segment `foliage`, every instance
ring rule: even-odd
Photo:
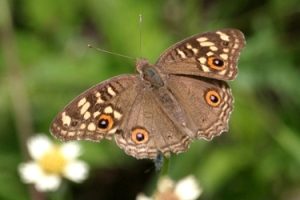
[[[247,44],[241,55],[238,79],[230,83],[235,97],[235,106],[230,123],[230,131],[210,142],[202,141],[194,142],[188,152],[171,158],[169,173],[176,180],[193,173],[198,179],[203,189],[202,199],[292,199],[300,196],[300,125],[299,121],[300,105],[300,70],[300,42],[299,38],[300,10],[297,0],[241,1],[204,1],[194,0],[186,1],[174,0],[158,1],[110,0],[94,1],[64,0],[60,1],[44,0],[9,1],[0,0],[0,29],[2,50],[0,49],[0,156],[0,182],[5,183],[0,189],[0,199],[30,199],[27,187],[21,183],[17,173],[17,166],[26,156],[24,145],[26,137],[21,132],[48,132],[49,124],[56,113],[74,97],[94,84],[118,74],[134,72],[134,64],[131,60],[98,52],[87,47],[88,44],[115,52],[137,57],[147,57],[152,63],[170,45],[192,34],[227,27],[234,27],[240,29],[245,33]],[[151,162],[133,159],[126,155],[111,142],[92,143],[82,142],[85,152],[83,157],[92,167],[91,177],[82,185],[71,185],[69,199],[133,199],[139,192],[153,189],[156,173]],[[6,30],[9,19],[4,16],[8,11],[7,2],[11,11],[13,33]],[[31,128],[23,127],[22,116],[27,116],[27,123]],[[139,25],[139,14],[143,14],[143,21]],[[58,199],[62,197],[53,195]]]

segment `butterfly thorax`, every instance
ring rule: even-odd
[[[146,59],[138,59],[136,64],[136,68],[138,72],[141,76],[142,80],[149,84],[150,84],[151,87],[155,88],[159,88],[163,86],[164,86],[164,82],[162,78],[160,73],[155,66],[150,64]]]

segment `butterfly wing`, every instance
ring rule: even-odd
[[[237,63],[241,49],[245,46],[245,41],[243,33],[236,29],[224,29],[213,32],[209,32],[192,36],[172,46],[162,54],[156,63],[156,65],[168,74],[179,74],[194,75],[223,80],[231,80],[235,78],[237,74]]]
[[[207,140],[211,139],[215,136],[219,135],[223,132],[228,130],[228,123],[231,112],[233,108],[233,99],[230,88],[227,83],[223,81],[210,79],[201,77],[182,76],[174,75],[170,75],[167,83],[169,89],[175,97],[184,111],[187,115],[187,126],[191,131],[195,133],[196,138],[203,138]]]
[[[115,139],[118,146],[131,156],[138,158],[143,158],[154,159],[161,153],[166,156],[172,153],[180,153],[187,150],[192,139],[199,138],[210,140],[215,136],[219,135],[223,132],[228,130],[228,122],[233,106],[233,99],[230,88],[226,82],[201,77],[170,75],[166,83],[167,88],[161,88],[150,91],[146,88],[138,89],[138,94],[132,103],[131,108],[123,117],[127,119],[120,125],[120,131],[115,135]]]
[[[73,140],[86,140],[99,141],[104,138],[111,139],[113,136],[118,146],[131,156],[138,158],[142,158],[155,159],[161,153],[168,155],[171,153],[179,153],[187,150],[190,143],[190,138],[179,129],[165,114],[155,100],[154,94],[149,87],[146,87],[138,76],[122,75],[103,82],[89,89],[77,97],[59,113],[53,121],[50,128],[51,133],[59,139],[64,141]]]
[[[121,75],[101,83],[87,90],[77,97],[58,114],[53,121],[50,128],[50,132],[56,137],[64,141],[73,140],[79,140],[83,139],[88,140],[98,141],[104,138],[110,139],[117,130],[123,119],[123,113],[126,113],[128,106],[134,99],[137,94],[137,92],[135,88],[137,84],[137,76],[133,75]]]
[[[130,111],[126,117],[127,120],[123,122],[119,133],[115,135],[115,140],[118,146],[128,154],[139,159],[143,158],[154,159],[161,153],[166,156],[170,155],[172,153],[176,154],[187,150],[190,143],[190,137],[181,130],[166,114],[156,100],[155,94],[146,88],[143,92],[142,90],[133,103]]]

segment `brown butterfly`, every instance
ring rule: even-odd
[[[173,153],[177,154],[187,150],[192,139],[202,139],[210,140],[228,129],[228,123],[233,106],[233,98],[230,88],[226,82],[235,78],[237,74],[237,62],[240,53],[245,44],[244,34],[237,29],[224,29],[217,31],[194,35],[172,46],[163,53],[155,64],[150,64],[146,59],[138,59],[136,65],[137,74],[129,75],[121,75],[102,82],[84,92],[77,97],[58,114],[52,123],[50,130],[54,136],[64,141],[73,140],[86,140],[99,141],[105,138],[110,140],[113,136],[118,146],[132,157],[154,159],[160,154],[167,156]]]

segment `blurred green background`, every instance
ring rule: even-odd
[[[89,87],[112,76],[135,71],[134,62],[130,60],[89,49],[88,44],[115,52],[137,57],[146,57],[153,63],[168,46],[188,36],[198,33],[228,27],[238,28],[245,33],[247,44],[241,55],[239,66],[239,76],[234,82],[230,82],[235,99],[235,105],[230,124],[230,131],[221,135],[210,142],[197,141],[192,144],[189,151],[171,158],[169,175],[176,180],[190,174],[195,174],[203,189],[203,195],[199,198],[208,200],[223,199],[272,199],[293,200],[300,199],[300,42],[300,8],[298,0],[243,0],[239,1],[195,0],[186,1],[178,0],[150,0],[146,1],[122,0],[42,0],[0,0],[0,124],[0,199],[31,199],[28,187],[21,182],[17,170],[17,165],[26,158],[26,149],[24,145],[29,134],[42,132],[49,135],[48,127],[54,116],[73,98]],[[134,199],[137,193],[142,192],[150,194],[155,186],[155,178],[158,174],[150,161],[134,159],[128,156],[112,142],[103,142],[99,143],[81,142],[84,149],[83,159],[87,161],[91,167],[90,179],[79,185],[70,183],[70,193],[68,197],[56,196],[56,199]],[[143,14],[143,21],[141,25],[142,39],[140,52],[139,21],[139,14]]]

